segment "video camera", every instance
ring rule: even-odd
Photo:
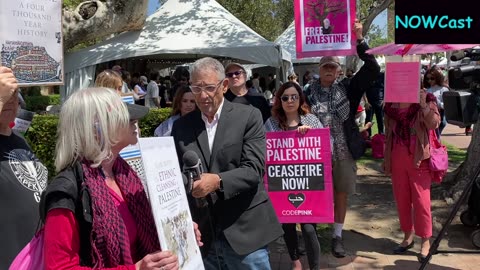
[[[480,61],[480,49],[470,49],[455,53],[449,58],[453,61],[458,61],[462,60],[462,64],[460,66],[449,69],[448,74],[449,85],[452,91],[447,91],[443,93],[443,99],[446,119],[448,123],[462,127],[477,123],[479,117],[480,97],[480,65],[476,65],[475,61]]]

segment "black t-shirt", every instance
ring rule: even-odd
[[[258,109],[259,109],[262,114],[264,124],[271,115],[271,110],[270,106],[268,102],[263,95],[263,94],[258,93],[254,93],[248,92],[246,95],[242,96],[236,96],[230,89],[225,93],[224,97],[229,101],[234,103],[238,103],[247,105],[251,105]]]
[[[34,155],[25,140],[17,134],[13,133],[9,136],[0,135],[0,213],[1,217],[0,228],[0,238],[3,242],[0,246],[0,269],[8,269],[11,263],[16,256],[33,237],[38,226],[39,222],[39,212],[38,205],[40,201],[41,192],[45,189],[47,184],[48,172],[46,168]]]

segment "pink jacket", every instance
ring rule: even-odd
[[[438,128],[441,120],[438,108],[435,102],[429,102],[430,111],[425,115],[421,109],[413,120],[415,125],[413,127],[417,134],[414,157],[414,165],[418,168],[423,160],[430,158],[429,143],[429,131]],[[386,175],[391,175],[391,161],[393,142],[393,130],[395,126],[395,120],[391,119],[385,114],[385,125],[386,135],[384,155],[384,171]],[[394,104],[393,106],[398,106],[398,104]]]

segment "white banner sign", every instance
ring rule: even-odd
[[[153,137],[151,138],[140,138],[139,143],[144,166],[148,192],[155,220],[155,222],[162,250],[170,250],[178,256],[180,269],[187,270],[203,270],[204,268],[201,254],[197,244],[185,189],[183,185],[183,180],[174,144],[173,137]]]
[[[2,0],[0,3],[0,34],[1,56],[1,65],[12,69],[21,86],[46,85],[56,85],[63,84],[63,55],[62,32],[62,0],[18,0],[12,1]]]

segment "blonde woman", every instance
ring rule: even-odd
[[[137,105],[123,103],[119,95],[108,88],[91,88],[78,91],[71,95],[62,107],[59,123],[55,162],[56,170],[62,175],[54,179],[49,185],[44,199],[46,211],[44,249],[46,270],[55,269],[80,269],[96,268],[148,270],[152,269],[179,269],[177,257],[170,251],[161,251],[149,202],[139,178],[130,166],[119,155],[120,150],[129,145],[137,142],[136,122],[148,113],[148,108]],[[91,211],[91,220],[79,218],[75,213],[76,192],[68,193],[71,189],[77,190],[75,184],[79,177],[83,177],[81,188],[87,188],[91,209],[83,208]],[[69,174],[61,173],[67,171],[73,171],[73,166],[82,168]]]

